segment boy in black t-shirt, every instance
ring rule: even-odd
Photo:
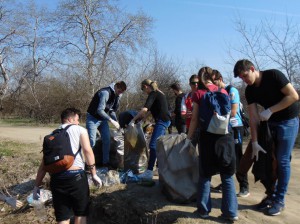
[[[284,197],[287,191],[290,175],[290,163],[291,155],[297,134],[298,134],[299,122],[298,116],[299,112],[297,101],[300,99],[296,91],[284,74],[276,69],[261,71],[256,70],[255,67],[251,61],[245,59],[237,62],[234,68],[234,76],[242,79],[247,85],[245,92],[246,99],[248,104],[248,110],[250,118],[251,137],[252,147],[252,160],[255,156],[257,161],[259,157],[259,152],[266,153],[266,152],[258,143],[258,132],[257,128],[260,121],[267,121],[270,128],[275,145],[275,155],[277,162],[278,180],[273,193],[268,193],[266,198],[259,204],[258,208],[261,209],[268,208],[267,214],[272,215],[279,215],[285,206],[284,201]],[[259,113],[258,113],[257,105],[262,106],[265,110]]]

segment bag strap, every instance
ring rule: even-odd
[[[74,159],[75,159],[77,155],[78,155],[81,150],[81,146],[79,143],[79,149],[78,150],[74,155]],[[64,129],[66,132],[68,128],[74,125],[75,124],[69,124],[71,125],[67,125]]]

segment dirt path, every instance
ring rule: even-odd
[[[255,210],[253,205],[259,203],[264,195],[264,191],[262,185],[259,183],[254,184],[253,175],[249,174],[250,189],[251,195],[247,198],[238,198],[239,206],[239,223],[288,223],[290,224],[299,223],[299,218],[300,190],[300,149],[295,149],[293,153],[292,168],[292,173],[288,193],[286,197],[286,210],[279,216],[275,217],[271,217]],[[158,180],[155,187],[143,189],[143,194],[149,195],[147,203],[162,203],[162,207],[158,206],[158,209],[154,211],[157,215],[157,220],[164,215],[171,216],[176,216],[177,221],[171,223],[180,223],[184,224],[197,223],[223,223],[219,217],[221,213],[220,208],[219,210],[221,194],[217,193],[212,193],[213,208],[211,214],[211,219],[207,220],[196,219],[191,217],[191,214],[195,211],[196,207],[195,203],[183,206],[168,202],[165,197],[161,193],[159,189]],[[0,141],[4,139],[14,140],[26,143],[42,143],[43,136],[51,132],[54,128],[38,127],[16,127],[0,126]],[[220,181],[219,175],[212,178],[213,185],[217,185]],[[151,200],[151,195],[156,195],[154,196]],[[129,189],[129,185],[125,188]],[[158,221],[155,223],[163,223]]]
[[[14,140],[26,143],[41,143],[45,135],[50,133],[56,128],[50,127],[32,127],[22,126],[18,127],[6,126],[0,126],[0,139],[5,139]]]

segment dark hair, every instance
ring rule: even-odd
[[[214,75],[214,80],[218,80],[222,78],[223,79],[222,75],[221,74],[218,70],[213,70],[212,73],[212,78]]]
[[[79,109],[73,108],[68,108],[64,110],[63,110],[61,114],[61,123],[64,123],[64,121],[71,117],[73,117],[77,114],[79,117],[79,119],[81,115],[81,111]]]
[[[198,89],[202,89],[209,90],[206,86],[205,84],[207,81],[211,81],[213,84],[212,75],[212,69],[210,67],[206,66],[204,67],[203,67],[199,70],[198,74],[199,82]]]
[[[170,84],[170,88],[177,91],[181,91],[182,90],[180,84],[177,82],[173,83],[171,86]]]
[[[115,84],[117,88],[123,90],[121,91],[126,91],[127,87],[125,82],[124,81],[120,81]]]
[[[250,70],[250,67],[255,65],[250,61],[246,59],[242,59],[242,60],[237,61],[234,67],[233,73],[234,71],[234,77],[237,77],[243,72]]]
[[[193,74],[189,79],[189,83],[193,82],[191,81],[194,80],[196,77],[198,80],[198,76],[195,74]]]

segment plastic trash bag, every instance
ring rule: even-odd
[[[148,161],[148,150],[146,141],[144,133],[142,127],[141,123],[139,123],[134,125],[134,127],[130,126],[129,126],[125,129],[124,138],[124,169],[125,171],[130,170],[135,174],[141,173],[145,171],[147,169]]]
[[[40,196],[39,200],[34,200],[33,197],[33,193],[32,193],[27,196],[27,201],[32,207],[32,203],[35,203],[37,201],[41,201],[39,202],[46,203],[48,201],[52,200],[52,194],[50,190],[42,189],[40,189]]]

